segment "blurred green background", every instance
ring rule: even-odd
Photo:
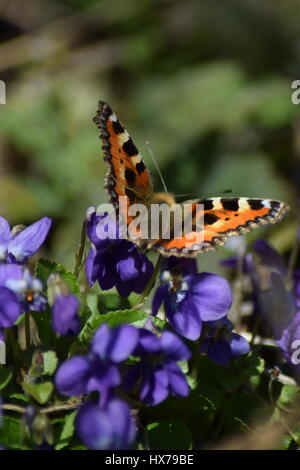
[[[291,103],[291,81],[300,78],[300,43],[299,20],[300,2],[295,0],[226,0],[156,0],[26,0],[2,1],[0,5],[0,78],[7,84],[7,105],[0,105],[0,213],[12,223],[29,223],[44,215],[54,218],[54,227],[43,254],[72,268],[74,255],[79,239],[82,220],[88,207],[106,201],[103,185],[105,166],[102,160],[97,128],[92,122],[99,99],[109,102],[128,129],[149,166],[153,167],[145,142],[150,141],[169,190],[176,194],[189,193],[203,197],[219,196],[225,189],[232,189],[232,195],[281,199],[291,203],[293,210],[286,221],[267,230],[268,237],[282,250],[289,250],[295,237],[300,176],[300,107]],[[203,255],[203,263],[215,264],[220,254]],[[162,190],[156,172],[152,171],[157,189]],[[255,237],[266,233],[255,230]]]

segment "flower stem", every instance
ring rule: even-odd
[[[8,347],[8,353],[7,357],[11,356],[14,364],[16,368],[21,367],[23,361],[20,352],[20,348],[16,340],[13,329],[11,328],[6,328],[5,331],[5,342],[7,343]]]
[[[64,402],[66,403],[61,403],[44,408],[39,409],[41,412],[47,414],[54,413],[60,411],[66,411],[76,409],[80,406],[80,402],[75,403],[73,402]],[[3,410],[12,411],[19,413],[25,413],[26,409],[25,407],[22,407],[18,405],[12,404],[3,404],[1,407]]]
[[[82,224],[81,236],[80,241],[75,257],[75,262],[74,275],[78,278],[82,265],[82,260],[85,246],[86,236],[86,226],[85,219]]]
[[[26,349],[27,351],[30,347],[31,340],[30,333],[30,314],[29,312],[25,312],[25,333]]]
[[[145,289],[139,298],[137,302],[132,308],[138,308],[142,306],[148,297],[151,291],[154,286],[157,275],[159,271],[163,256],[160,254],[158,258],[153,272],[150,279],[147,284]]]

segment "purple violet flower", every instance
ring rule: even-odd
[[[10,265],[14,267],[11,274],[12,277],[8,277],[5,282],[5,286],[15,293],[20,302],[21,306],[23,312],[31,310],[34,311],[43,311],[46,307],[47,302],[45,298],[42,294],[43,287],[42,283],[38,278],[34,278],[28,270],[29,269],[21,269],[22,276],[20,279],[20,272],[18,269],[18,265]],[[7,265],[2,265],[0,268],[0,280],[1,278],[1,271],[8,271]]]
[[[13,326],[15,322],[22,313],[21,307],[17,297],[14,292],[6,287],[2,286],[0,288],[0,339],[3,339],[2,332],[3,328],[5,328]]]
[[[25,228],[19,229],[19,225],[11,230],[7,220],[0,216],[0,261],[12,263],[25,263],[29,257],[36,253],[46,238],[50,229],[52,222],[51,218],[45,217],[41,218],[41,219]]]
[[[56,296],[52,309],[52,327],[55,332],[59,334],[64,336],[69,335],[77,335],[80,330],[80,322],[78,314],[79,309],[80,305],[78,300],[76,296],[72,294],[69,294],[64,296]]]
[[[80,409],[76,418],[75,423],[76,431],[83,444],[90,449],[95,450],[108,450],[112,449],[123,450],[128,448],[135,438],[136,432],[136,425],[131,414],[129,406],[123,401],[116,398],[112,398],[102,407],[97,406],[90,402],[86,402]]]
[[[176,332],[188,339],[195,340],[199,338],[201,331],[203,321],[211,321],[220,319],[226,315],[230,307],[232,300],[232,296],[230,287],[227,281],[223,278],[217,275],[208,273],[196,273],[186,274],[185,265],[182,269],[178,266],[174,269],[163,271],[161,275],[162,284],[157,289],[154,296],[152,304],[152,312],[155,316],[163,302],[167,318],[170,323]]]
[[[127,359],[136,346],[139,336],[139,330],[132,326],[124,325],[111,329],[104,323],[96,332],[93,339],[90,351],[87,356],[75,356],[63,363],[58,370],[55,380],[57,389],[64,395],[69,396],[76,396],[89,393],[93,391],[97,391],[101,392],[101,403],[106,400],[109,389],[120,384],[121,378],[118,367],[119,363]]]
[[[144,254],[139,253],[135,245],[131,241],[120,239],[103,239],[99,237],[99,226],[102,227],[101,233],[104,231],[103,226],[107,226],[109,233],[111,225],[116,223],[111,219],[109,215],[100,215],[94,210],[89,210],[87,222],[87,233],[89,238],[92,243],[92,247],[88,255],[86,262],[86,273],[88,281],[91,287],[97,280],[102,290],[107,290],[115,286],[120,295],[126,297],[132,292],[141,293],[145,288],[153,272],[153,265]],[[118,233],[118,227],[115,227],[114,233]]]
[[[294,284],[293,293],[296,300],[297,309],[298,308],[300,308],[300,271],[298,268],[294,273]]]
[[[261,264],[266,265],[271,269],[278,272],[285,278],[287,273],[287,269],[284,262],[283,258],[281,256],[269,243],[261,239],[257,239],[253,244],[253,248],[256,254],[259,256]]]
[[[255,312],[263,319],[264,325],[267,329],[267,334],[273,335],[276,340],[280,338],[284,329],[288,326],[296,311],[297,283],[295,286],[294,296],[286,289],[285,280],[287,269],[281,256],[269,243],[263,240],[256,240],[253,245],[254,254],[248,253],[242,258],[244,274],[248,274],[252,284],[252,300]],[[237,264],[237,260],[230,259],[226,264],[228,266]]]
[[[21,265],[15,264],[10,264],[2,263],[4,264],[0,264],[0,286],[7,286],[7,282],[11,280],[19,281],[22,280],[23,276],[23,268]]]
[[[295,366],[296,370],[300,371],[299,363],[300,365],[300,310],[294,316],[285,329],[283,329],[281,337],[276,341],[282,352],[286,360]]]
[[[61,277],[59,273],[52,273],[47,280],[48,291],[48,301],[52,308],[52,327],[55,332],[63,336],[70,335],[77,335],[80,330],[80,321],[78,313],[79,312],[80,304],[76,296],[70,292],[67,284]]]
[[[249,343],[240,335],[233,332],[233,324],[225,317],[221,319],[213,322],[208,322],[204,324],[203,338],[200,344],[200,352],[207,354],[210,360],[224,366],[228,366],[232,358],[248,353],[250,349]]]
[[[156,405],[166,399],[170,394],[184,397],[188,395],[189,391],[189,387],[184,374],[176,362],[189,360],[191,354],[186,345],[173,333],[166,331],[158,337],[153,333],[141,328],[139,341],[133,353],[134,356],[140,356],[141,358],[137,364],[132,365],[124,379],[125,390],[130,391],[138,384],[140,384],[140,389],[139,394],[141,401],[147,404]]]

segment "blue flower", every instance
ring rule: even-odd
[[[294,316],[287,326],[283,329],[281,337],[277,339],[277,343],[281,350],[286,360],[293,365],[296,369],[300,370],[300,310]]]
[[[46,299],[41,294],[43,285],[40,280],[33,277],[27,269],[18,264],[0,264],[0,286],[4,287],[10,290],[14,297],[18,301],[21,314],[28,310],[39,311],[45,310],[46,305]]]
[[[200,344],[200,352],[206,353],[211,360],[224,366],[228,366],[232,358],[248,353],[250,349],[249,343],[240,335],[233,332],[233,324],[225,317],[221,319],[213,322],[208,322],[204,324],[203,338]]]
[[[79,301],[75,295],[70,293],[67,285],[58,273],[52,273],[49,277],[47,282],[48,288],[48,299],[49,303],[52,307],[52,328],[57,333],[64,336],[73,334],[74,335],[78,334],[80,330],[80,321],[78,313],[80,306]]]
[[[16,263],[25,263],[29,257],[36,253],[46,238],[50,229],[52,222],[50,218],[44,217],[36,222],[25,228],[18,226],[11,230],[7,220],[0,216],[0,261]]]
[[[22,312],[18,299],[14,292],[6,287],[2,286],[0,288],[0,339],[3,339],[2,333],[2,329],[13,326],[16,321]]]
[[[261,239],[257,239],[253,244],[253,248],[255,252],[260,258],[260,263],[267,266],[271,269],[278,272],[285,278],[287,274],[287,269],[285,265],[284,261],[280,254],[267,242]]]
[[[108,233],[114,222],[109,215],[102,216],[93,211],[89,211],[87,222],[87,233],[89,238],[92,243],[92,247],[87,257],[86,264],[86,273],[88,281],[91,286],[98,280],[101,289],[106,290],[115,287],[120,295],[126,297],[132,292],[141,293],[145,288],[153,272],[153,265],[144,254],[139,253],[135,245],[131,241],[116,239],[102,239],[99,235],[99,224],[103,230],[103,226],[108,227]],[[113,233],[118,233],[118,228],[116,225]]]
[[[46,308],[47,302],[45,298],[42,294],[43,287],[42,283],[39,279],[32,276],[28,269],[24,269],[17,265],[0,265],[0,279],[6,275],[5,286],[15,293],[20,303],[23,312],[31,310],[34,311],[42,311]],[[13,269],[9,270],[8,266],[12,266]]]
[[[186,262],[184,262],[183,270],[178,264],[174,269],[163,271],[161,275],[162,284],[157,289],[153,299],[152,308],[152,312],[155,316],[163,302],[167,318],[170,323],[178,333],[188,339],[193,340],[198,339],[201,333],[202,322],[216,320],[222,318],[229,310],[232,300],[232,296],[230,287],[227,281],[220,276],[208,273],[193,273],[187,274]]]
[[[297,309],[298,308],[300,308],[300,271],[298,268],[294,273],[294,284],[293,293],[296,300]]]
[[[297,303],[294,295],[286,289],[285,281],[287,269],[281,256],[269,243],[263,240],[256,240],[253,245],[254,254],[249,253],[243,257],[243,261],[244,273],[248,274],[252,284],[252,290],[251,297],[254,313],[264,320],[264,327],[268,329],[267,334],[271,334],[278,340],[281,336],[284,328],[286,328],[296,312]],[[295,295],[297,290],[295,286]],[[237,258],[235,262],[237,266]]]
[[[90,449],[95,450],[106,450],[113,449],[120,450],[127,449],[134,440],[136,435],[136,425],[131,414],[129,406],[122,400],[116,398],[112,398],[104,405],[100,407],[90,402],[86,402],[80,409],[76,418],[75,423],[76,431],[83,444]]]
[[[101,392],[101,403],[106,400],[109,389],[118,386],[121,380],[118,364],[127,359],[134,349],[137,343],[139,336],[138,330],[132,326],[124,325],[110,329],[104,323],[95,333],[89,353],[85,356],[75,356],[63,363],[60,367],[56,375],[55,381],[57,389],[64,395],[69,396],[76,396],[89,393],[93,391]]]
[[[281,336],[283,331],[289,324],[296,312],[297,308],[297,303],[293,293],[287,290],[286,286],[286,282],[287,269],[281,256],[270,244],[262,240],[257,240],[254,244],[254,248],[255,252],[258,256],[258,260],[253,265],[251,274],[251,278],[253,286],[253,296],[257,310],[263,318],[265,326],[269,328],[272,335],[278,340]]]
[[[189,391],[189,387],[185,377],[177,362],[189,360],[191,354],[186,345],[173,333],[166,331],[158,337],[153,333],[141,328],[139,341],[132,355],[141,357],[139,362],[131,366],[124,379],[124,386],[127,391],[132,390],[138,383],[140,388],[139,393],[140,400],[147,404],[155,405],[166,399],[170,394],[184,397],[188,395]]]
[[[77,335],[80,330],[80,322],[78,312],[80,305],[78,300],[74,294],[70,294],[63,296],[56,296],[52,310],[52,327],[55,332],[61,335]]]

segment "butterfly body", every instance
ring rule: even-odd
[[[104,158],[108,165],[108,169],[105,179],[105,187],[108,192],[110,201],[114,206],[119,215],[125,216],[128,224],[135,220],[133,216],[128,215],[131,206],[135,204],[143,204],[151,215],[151,208],[155,204],[165,204],[174,209],[182,208],[182,213],[188,204],[192,212],[192,224],[196,227],[199,216],[204,223],[203,242],[200,246],[193,238],[185,234],[178,238],[172,237],[174,227],[170,227],[171,236],[167,239],[163,237],[163,233],[159,232],[159,237],[145,239],[128,237],[143,249],[153,249],[166,256],[195,256],[199,253],[214,249],[225,242],[228,236],[243,234],[258,226],[276,222],[286,213],[289,208],[284,202],[269,199],[240,197],[224,198],[219,197],[204,199],[196,199],[178,204],[173,194],[166,192],[155,192],[150,174],[139,152],[128,133],[108,104],[100,101],[97,114],[94,120],[99,128]],[[126,196],[126,204],[119,207],[120,196]],[[203,208],[202,213],[197,212],[197,207],[200,203]],[[151,226],[151,216],[148,221]]]

